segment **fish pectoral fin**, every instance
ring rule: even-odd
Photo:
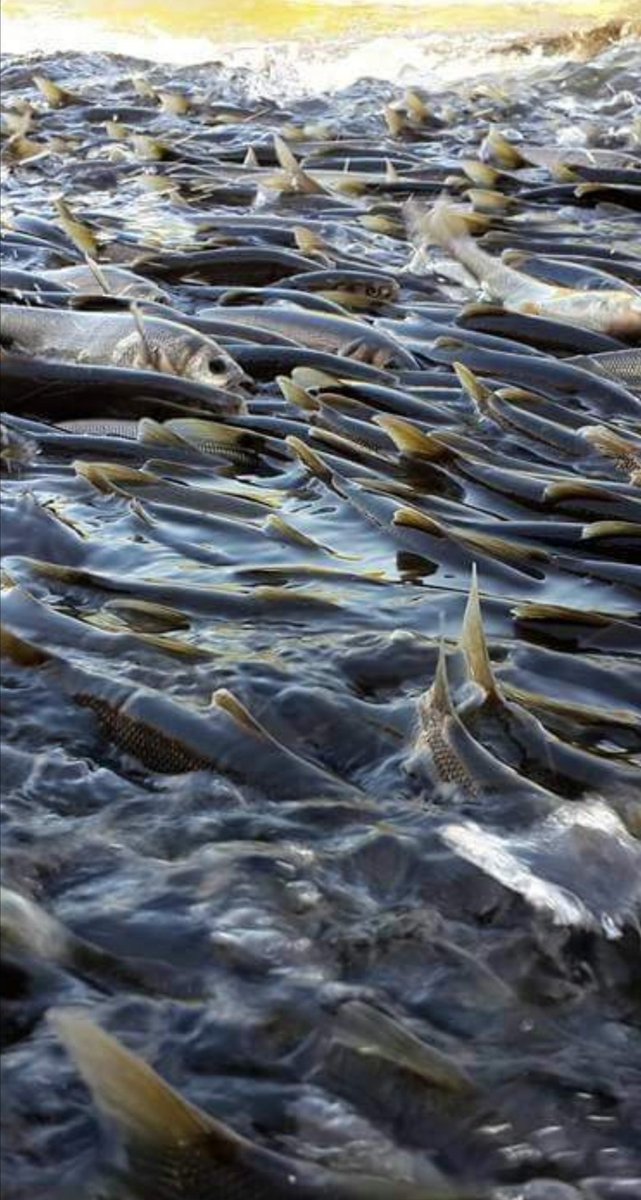
[[[188,1102],[164,1081],[150,1066],[78,1011],[70,1009],[58,1009],[50,1015],[51,1022],[74,1062],[100,1110],[114,1121],[126,1143],[151,1147],[157,1146],[160,1152],[179,1151],[185,1154],[192,1143],[201,1144],[205,1141],[211,1146],[212,1157],[226,1149],[227,1156],[244,1144],[244,1140],[223,1124]]]

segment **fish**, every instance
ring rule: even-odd
[[[168,294],[158,285],[130,271],[108,264],[99,264],[89,261],[85,264],[44,271],[43,278],[56,285],[86,294],[115,295],[160,301],[168,299]]]
[[[617,337],[630,339],[641,337],[641,298],[624,291],[589,290],[555,287],[533,279],[497,260],[477,246],[470,234],[464,215],[447,202],[440,201],[428,213],[411,201],[405,208],[406,217],[414,241],[421,247],[427,244],[436,244],[453,255],[484,288],[490,297],[502,301],[507,309],[525,314],[546,316]]]
[[[4,956],[26,956],[54,964],[89,982],[102,991],[113,992],[122,986],[144,992],[167,992],[172,974],[169,964],[147,958],[142,964],[111,953],[95,943],[75,934],[34,900],[3,885],[0,889],[0,926]],[[190,989],[185,989],[185,996],[190,995]]]
[[[619,383],[638,394],[641,390],[641,348],[631,348],[591,354],[579,355],[568,358],[566,362],[579,368]]]
[[[6,412],[18,419],[29,417],[54,421],[94,416],[98,419],[110,416],[121,416],[130,419],[148,416],[157,418],[190,415],[210,416],[214,413],[237,413],[245,411],[245,400],[241,393],[146,369],[129,368],[60,362],[11,353],[3,350],[0,362],[3,404]]]
[[[154,772],[172,774],[203,770],[215,771],[253,783],[282,800],[311,795],[360,801],[361,793],[328,770],[293,751],[271,734],[232,692],[222,688],[214,692],[209,709],[200,713],[167,697],[151,688],[137,687],[85,672],[21,637],[6,626],[1,626],[1,655],[21,666],[44,669],[52,684],[56,684],[80,706],[93,712],[109,738],[122,749]]]
[[[3,343],[9,343],[12,350],[43,358],[76,363],[151,370],[184,378],[203,385],[222,389],[239,384],[245,374],[228,352],[212,339],[174,322],[146,317],[140,322],[130,313],[74,313],[53,309],[29,309],[4,304],[0,309]]]
[[[128,1176],[140,1195],[151,1200],[281,1200],[375,1200],[483,1200],[486,1188],[458,1186],[432,1167],[429,1182],[417,1183],[329,1169],[309,1161],[288,1157],[250,1140],[202,1109],[188,1102],[149,1066],[114,1037],[100,1028],[81,1009],[57,1009],[49,1015],[53,1027],[75,1064],[101,1113],[117,1128],[128,1154]]]

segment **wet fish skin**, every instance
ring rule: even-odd
[[[226,310],[226,319],[242,328],[246,324],[283,334],[306,347],[349,355],[351,348],[360,343],[371,349],[374,356],[379,351],[388,358],[381,365],[411,368],[416,366],[416,360],[396,341],[384,332],[351,317],[307,311],[292,307],[283,307],[251,306],[237,306]],[[204,318],[215,318],[219,310],[205,308],[200,315]]]
[[[168,294],[157,285],[130,271],[109,264],[91,265],[78,265],[44,272],[43,277],[51,284],[76,291],[101,295],[119,295],[131,298],[142,298],[160,301],[168,298]]]
[[[633,338],[641,336],[641,299],[622,290],[582,292],[576,289],[557,288],[532,279],[490,256],[473,242],[464,218],[445,202],[439,202],[428,216],[414,205],[408,208],[408,218],[417,238],[435,243],[447,250],[465,266],[468,271],[487,288],[493,297],[502,301],[506,307],[528,314],[553,316],[557,319],[619,337]]]
[[[28,309],[18,306],[2,305],[2,338],[15,349],[31,355],[78,363],[148,369],[182,377],[204,385],[221,388],[239,383],[244,373],[227,352],[214,341],[176,323],[154,318],[144,318],[144,338],[131,314],[109,313],[74,313],[53,309]]]
[[[32,417],[54,421],[83,416],[109,417],[114,416],[162,418],[190,414],[209,416],[215,413],[238,413],[244,411],[244,401],[241,394],[155,371],[52,361],[2,351],[0,370],[2,383],[2,403],[6,411],[18,417]]]
[[[619,383],[633,391],[637,392],[641,391],[641,348],[631,348],[577,356],[567,359],[567,363]]]

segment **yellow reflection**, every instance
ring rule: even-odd
[[[528,0],[524,3],[489,3],[485,0],[452,0],[448,3],[392,2],[369,0],[234,0],[230,2],[203,0],[114,0],[107,6],[100,0],[3,0],[4,20],[32,20],[36,42],[39,21],[93,22],[116,33],[142,37],[160,34],[206,39],[215,48],[216,44],[323,39],[375,36],[384,33],[462,33],[528,30],[543,32],[634,13],[629,0],[567,0],[560,5],[552,1]]]

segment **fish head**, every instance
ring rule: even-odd
[[[609,322],[606,330],[608,334],[629,341],[634,340],[636,345],[641,336],[641,299],[627,293],[622,293],[618,303],[611,313]]]
[[[174,372],[205,386],[212,386],[220,389],[229,388],[237,388],[246,381],[247,377],[236,361],[213,339],[194,333],[185,333],[166,353],[166,357]]]
[[[641,337],[641,298],[628,291],[603,290],[573,291],[558,288],[557,295],[539,309],[570,323],[629,340]],[[525,304],[519,308],[524,312],[529,310]]]
[[[120,341],[117,350],[117,359],[120,365],[141,370],[152,370],[181,377],[205,386],[222,390],[230,388],[235,389],[247,381],[247,377],[235,360],[214,340],[188,328],[171,322],[150,320],[143,317],[135,330]]]

